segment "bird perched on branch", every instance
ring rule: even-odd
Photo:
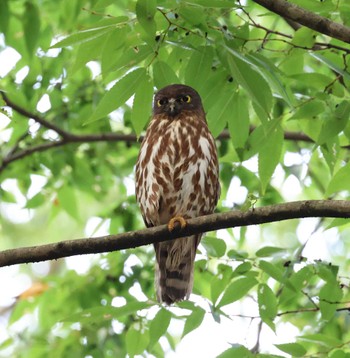
[[[147,227],[167,224],[171,232],[178,223],[182,228],[187,225],[185,220],[214,212],[220,194],[219,171],[217,152],[214,139],[208,128],[204,111],[199,94],[191,87],[178,84],[173,84],[159,90],[154,99],[153,114],[141,146],[136,166],[136,197],[141,209],[142,216]],[[169,304],[188,298],[192,290],[195,254],[202,235],[199,234],[184,238],[180,238],[155,244],[156,260],[155,277],[157,300]]]

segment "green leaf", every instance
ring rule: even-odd
[[[102,51],[104,45],[104,41],[100,37],[96,37],[89,40],[78,45],[77,54],[74,61],[69,69],[69,74],[73,76],[77,72],[82,70],[86,68],[85,65],[87,62],[98,59]]]
[[[345,352],[341,349],[335,349],[337,350],[332,350],[328,356],[330,358],[350,358],[350,354],[349,352],[347,353]]]
[[[138,138],[149,119],[151,115],[152,108],[153,88],[153,84],[151,79],[147,74],[140,82],[136,90],[133,105],[131,116],[131,121]]]
[[[231,115],[228,120],[228,127],[233,144],[236,149],[240,149],[244,148],[247,139],[249,135],[249,123],[250,125],[249,116],[249,103],[247,97],[243,96],[239,93],[236,93],[233,100],[231,111]]]
[[[259,175],[261,183],[262,194],[264,194],[268,184],[274,172],[276,167],[280,160],[282,151],[284,136],[283,129],[279,126],[277,126],[274,131],[270,134],[269,139],[259,152],[258,161],[258,165]]]
[[[304,103],[299,107],[295,113],[290,119],[307,119],[309,120],[314,119],[320,114],[324,113],[326,108],[324,102],[319,100],[314,99],[305,103]]]
[[[233,2],[232,4],[232,0],[187,0],[186,2],[188,3],[197,5],[202,6],[206,8],[208,7],[217,8],[233,8],[237,7]]]
[[[136,15],[139,22],[142,27],[147,35],[153,39],[156,31],[156,24],[154,20],[154,16],[156,11],[156,0],[138,0],[136,4]]]
[[[261,260],[259,263],[259,268],[269,275],[269,276],[273,278],[277,281],[283,283],[284,281],[283,275],[283,271],[277,266],[267,261]]]
[[[295,46],[309,47],[311,48],[314,44],[315,43],[316,35],[315,31],[312,30],[306,27],[301,27],[295,31],[292,42]]]
[[[315,333],[317,334],[312,334],[300,336],[298,337],[300,340],[304,340],[309,342],[316,343],[323,346],[330,347],[334,347],[342,345],[343,343],[340,339],[332,337],[330,334]]]
[[[212,65],[214,54],[214,49],[210,46],[202,46],[192,53],[185,72],[185,83],[193,87],[200,92],[207,79],[207,74],[210,73]]]
[[[301,344],[297,343],[288,343],[284,344],[276,344],[275,346],[282,351],[293,356],[294,357],[301,357],[305,355],[307,351],[306,350]]]
[[[101,40],[105,39],[101,53],[101,72],[104,77],[112,71],[114,70],[115,63],[117,62],[124,52],[125,47],[125,41],[126,41],[129,28],[126,26],[118,27],[109,32],[105,34]]]
[[[35,195],[35,196],[28,200],[25,206],[25,208],[29,208],[28,209],[32,208],[36,208],[42,205],[46,202],[46,197],[41,193],[39,193]]]
[[[183,18],[190,24],[207,29],[206,19],[206,15],[203,8],[192,6],[191,7],[187,6],[183,6],[178,10],[179,17]]]
[[[232,114],[232,110],[234,103],[235,92],[228,93],[222,92],[226,94],[221,96],[220,95],[214,106],[210,108],[207,115],[208,125],[215,139],[222,131],[225,127],[227,122],[231,118]]]
[[[276,120],[269,121],[255,128],[253,132],[250,134],[246,143],[245,149],[243,153],[243,160],[247,160],[257,153],[262,150],[263,146],[267,144],[271,135],[275,132],[277,127],[280,127],[280,123],[278,119],[274,119]]]
[[[323,55],[319,54],[315,52],[311,52],[310,55],[311,56],[315,58],[325,64],[332,70],[344,77],[346,80],[350,81],[350,74],[345,70],[344,70],[340,67],[333,61],[329,59]]]
[[[240,358],[253,358],[254,356],[247,348],[241,345],[234,345],[216,357],[219,358],[231,358],[235,357]]]
[[[149,341],[149,331],[145,329],[141,329],[141,327],[137,327],[134,323],[128,330],[125,335],[126,349],[130,357],[135,357],[133,356],[141,354],[144,352],[148,345]]]
[[[75,219],[79,219],[79,214],[78,207],[76,199],[76,194],[75,190],[71,187],[67,185],[63,185],[59,190],[57,194],[58,202],[61,207],[72,217]]]
[[[97,323],[101,321],[116,319],[120,319],[121,317],[128,316],[135,313],[139,310],[148,308],[152,306],[150,303],[146,302],[133,301],[122,306],[118,307],[104,306],[94,307],[80,311],[80,312],[73,314],[59,321],[62,322],[70,322],[93,323]]]
[[[161,336],[163,336],[166,332],[170,323],[171,319],[171,314],[167,309],[163,308],[161,308],[151,322],[150,327],[150,343],[149,343],[151,347],[156,343],[157,343]]]
[[[9,17],[9,12],[8,1],[6,0],[0,0],[0,32],[1,32],[6,35],[7,29],[8,29]]]
[[[146,74],[146,70],[143,68],[139,68],[131,72],[126,75],[115,84],[102,98],[98,104],[95,110],[86,123],[89,123],[99,119],[107,115],[122,105],[134,94],[137,89],[139,84],[142,79]]]
[[[286,252],[286,249],[284,248],[269,246],[265,246],[257,251],[256,254],[257,257],[268,257],[285,252]]]
[[[205,236],[201,241],[201,243],[204,247],[206,250],[208,255],[214,257],[221,257],[225,254],[226,250],[226,244],[224,240],[217,238]]]
[[[345,190],[350,191],[350,163],[347,163],[347,164],[338,170],[331,180],[325,194],[328,198],[331,194]]]
[[[276,94],[278,96],[284,99],[285,102],[291,107],[293,107],[294,98],[290,91],[286,86],[282,79],[285,74],[267,58],[259,53],[254,53],[246,56],[246,59],[253,63],[256,67],[260,69],[260,73],[265,79]]]
[[[336,108],[334,112],[334,116],[326,120],[325,121],[321,129],[321,131],[317,140],[318,144],[322,144],[331,139],[342,131],[343,131],[346,126],[348,122],[350,111],[350,105],[349,101],[342,101]]]
[[[200,326],[204,318],[205,314],[205,310],[199,307],[194,307],[193,311],[192,312],[186,319],[184,329],[182,334],[182,338],[195,329]]]
[[[95,22],[90,26],[84,27],[87,29],[95,29],[103,27],[111,27],[116,28],[115,24],[121,26],[129,22],[129,17],[127,16],[114,16],[112,17],[102,18],[101,20],[96,23]]]
[[[277,300],[276,296],[270,288],[270,287],[265,284],[259,284],[258,289],[258,301],[259,313],[262,320],[264,322],[275,332],[275,325],[273,321],[277,314]]]
[[[125,49],[124,47],[121,56],[119,57],[113,62],[111,66],[113,69],[115,71],[126,68],[126,69],[133,68],[144,60],[149,56],[154,54],[154,53],[151,46],[145,45],[139,45],[141,46]]]
[[[217,307],[222,307],[226,305],[234,302],[240,299],[248,293],[252,287],[254,287],[258,282],[255,278],[249,277],[244,277],[236,280],[231,283],[226,289]]]
[[[51,46],[51,48],[61,48],[69,46],[74,45],[80,44],[97,38],[100,37],[113,30],[113,28],[99,28],[97,29],[92,29],[79,32],[73,34],[69,36]]]
[[[22,21],[23,25],[24,36],[27,50],[29,55],[31,56],[34,54],[37,44],[40,33],[40,16],[38,8],[34,3],[27,1],[25,4],[25,11],[24,16]]]
[[[177,76],[174,71],[166,62],[162,61],[156,61],[153,66],[153,73],[155,86],[159,89],[171,84],[175,84],[180,82]]]
[[[240,55],[234,50],[228,48],[229,53],[227,56],[228,65],[232,75],[237,82],[245,89],[253,101],[264,113],[268,118],[272,105],[272,94],[269,85],[261,74],[254,68],[249,64],[249,62]],[[265,118],[259,117],[264,123]]]
[[[252,269],[252,264],[248,261],[246,261],[237,266],[234,271],[234,274],[240,275],[244,275]]]
[[[335,279],[333,282],[327,282],[321,289],[319,295],[320,300],[319,305],[323,320],[329,320],[333,318],[337,308],[337,304],[336,303],[340,302],[343,296],[343,293],[338,283]]]
[[[14,203],[18,202],[17,201],[16,198],[14,194],[8,191],[2,190],[0,187],[0,198],[1,202]]]

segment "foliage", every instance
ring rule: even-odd
[[[222,194],[218,210],[240,209],[298,199],[348,198],[350,177],[348,159],[350,136],[349,113],[349,45],[298,26],[292,27],[281,17],[266,11],[250,0],[240,3],[227,0],[190,0],[186,1],[154,0],[123,1],[101,0],[40,1],[36,0],[0,0],[1,61],[15,50],[19,58],[0,80],[1,89],[22,111],[3,102],[4,111],[0,118],[0,152],[2,156],[0,198],[2,249],[47,243],[105,232],[118,233],[144,227],[133,194],[133,169],[139,145],[129,140],[90,140],[88,135],[109,132],[141,135],[150,116],[153,90],[178,81],[195,87],[202,97],[210,129],[216,137],[227,128],[231,138],[218,140],[221,168]],[[258,228],[237,228],[203,238],[195,269],[194,294],[191,301],[179,303],[175,308],[162,307],[154,300],[152,247],[94,256],[87,270],[80,270],[68,260],[50,264],[47,274],[40,274],[34,264],[17,270],[44,284],[42,291],[19,296],[14,304],[8,324],[8,332],[0,347],[3,356],[47,357],[88,356],[95,357],[149,355],[160,357],[173,350],[210,317],[245,337],[240,325],[261,321],[257,332],[249,333],[251,340],[230,335],[220,357],[277,354],[348,357],[350,337],[348,310],[349,301],[348,222],[343,220],[316,220],[263,225]],[[345,0],[311,1],[291,1],[311,11],[346,25],[350,24],[350,8]],[[259,338],[272,332],[277,333],[264,343]],[[70,142],[71,134],[82,137],[82,141]],[[295,333],[285,337],[283,330]]]

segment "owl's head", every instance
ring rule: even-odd
[[[183,111],[200,111],[204,112],[203,109],[201,99],[198,93],[191,87],[185,85],[179,84],[172,84],[161,89],[157,92],[154,98],[154,103],[153,110],[154,114],[160,114],[164,113],[172,117],[179,115]]]

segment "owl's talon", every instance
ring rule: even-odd
[[[176,216],[171,219],[170,220],[168,224],[168,229],[170,232],[174,230],[176,223],[179,223],[181,227],[181,229],[185,228],[187,224],[186,220],[181,216]]]

